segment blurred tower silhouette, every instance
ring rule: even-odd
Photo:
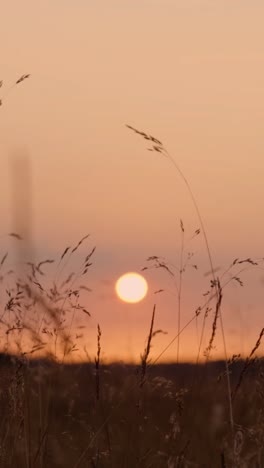
[[[12,195],[12,231],[22,237],[22,241],[15,242],[16,248],[16,252],[15,252],[18,262],[21,267],[26,262],[33,261],[33,237],[32,233],[33,221],[33,198],[32,170],[30,157],[25,151],[15,151],[11,157],[11,173]]]

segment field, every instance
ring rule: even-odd
[[[264,397],[263,390],[264,368],[262,359],[255,360],[248,370],[233,402],[235,424],[233,434],[230,428],[226,387],[223,376],[224,362],[213,362],[206,365],[177,364],[151,366],[142,382],[142,368],[120,363],[99,367],[92,363],[63,365],[46,360],[29,361],[2,354],[1,359],[1,427],[1,467],[67,467],[125,467],[129,468],[144,467],[171,468],[182,467],[264,467],[263,443],[264,439]],[[238,361],[230,365],[231,379],[234,389],[246,362]]]

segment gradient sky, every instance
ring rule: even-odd
[[[102,346],[106,358],[137,359],[144,346],[154,301],[157,301],[157,327],[169,333],[155,337],[153,357],[161,351],[177,332],[177,297],[170,293],[152,294],[162,287],[176,293],[170,279],[164,272],[156,270],[145,274],[151,288],[148,297],[138,305],[121,304],[114,295],[114,282],[122,272],[141,269],[149,255],[161,255],[178,265],[180,246],[180,218],[184,223],[187,240],[200,225],[185,186],[175,170],[164,157],[147,151],[148,144],[124,126],[128,123],[159,138],[174,157],[189,181],[203,217],[215,265],[221,267],[219,274],[236,258],[262,257],[264,226],[263,210],[264,150],[263,130],[264,104],[264,6],[262,1],[199,0],[109,0],[105,1],[59,0],[33,1],[3,0],[1,4],[0,59],[3,104],[0,110],[0,179],[1,189],[0,210],[2,234],[15,229],[14,191],[17,185],[12,162],[22,154],[29,160],[32,177],[32,233],[36,259],[58,257],[67,245],[72,245],[88,232],[92,236],[73,262],[73,268],[93,245],[97,246],[94,262],[86,281],[93,291],[86,300],[93,317],[89,321],[86,343],[92,354],[96,343],[96,323],[100,322],[103,333]],[[224,291],[223,314],[229,353],[245,352],[253,346],[263,325],[263,270],[258,269],[243,276],[245,288],[235,284]],[[202,235],[189,244],[200,270],[188,272],[184,280],[182,302],[182,324],[186,323],[203,300],[210,278],[203,275],[209,268]],[[181,337],[181,359],[193,359],[197,352],[197,329],[194,322]],[[15,80],[24,73],[31,73],[30,79],[9,90]],[[164,354],[164,359],[175,360],[176,344]],[[213,357],[221,356],[222,346],[220,337]],[[210,334],[209,327],[203,347],[207,345]],[[1,250],[6,248],[4,238]]]

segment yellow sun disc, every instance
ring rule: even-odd
[[[130,303],[135,303],[141,301],[146,295],[148,290],[148,286],[146,281],[144,277],[137,273],[132,272],[128,272],[120,277],[117,281],[115,287],[116,292],[119,298],[124,301]]]

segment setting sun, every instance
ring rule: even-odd
[[[117,281],[115,287],[116,292],[119,298],[124,301],[130,303],[136,303],[142,300],[146,295],[148,290],[148,286],[145,279],[142,275],[133,272],[129,272],[121,276]]]

